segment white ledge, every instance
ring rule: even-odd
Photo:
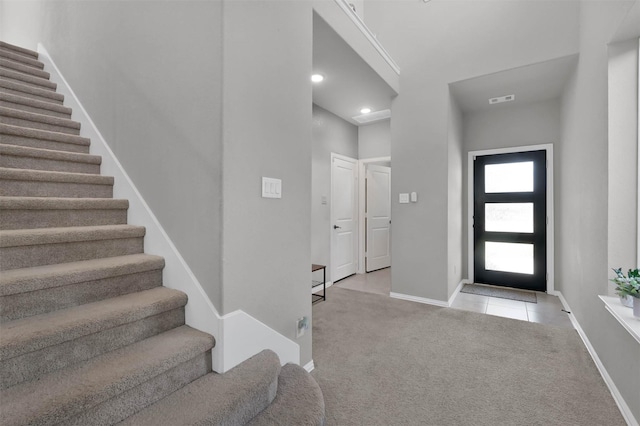
[[[387,63],[394,71],[398,76],[400,73],[400,69],[397,63],[392,58],[390,55],[377,39],[376,37],[357,14],[353,11],[346,0],[335,0],[336,2],[344,12],[354,23]]]
[[[633,316],[633,309],[622,305],[619,299],[620,298],[608,296],[598,296],[605,304],[606,308],[634,338],[640,344],[640,319]]]

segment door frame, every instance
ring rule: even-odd
[[[366,202],[365,195],[366,167],[368,164],[382,162],[391,162],[391,156],[387,156],[385,157],[380,157],[358,160],[358,175],[359,179],[358,186],[358,238],[358,258],[357,273],[362,274],[366,273],[365,266],[365,254],[366,250],[365,243],[365,237],[366,233],[365,224],[365,210]]]
[[[547,293],[553,295],[557,295],[554,284],[554,220],[553,197],[553,144],[542,144],[484,150],[472,151],[468,151],[467,168],[467,222],[468,254],[468,278],[470,282],[474,282],[474,230],[473,226],[474,206],[474,157],[480,156],[531,151],[542,150],[546,151],[547,167],[546,171],[547,185],[546,189],[547,221],[546,251],[547,263]]]
[[[330,207],[330,225],[329,229],[330,237],[330,244],[329,251],[331,282],[335,282],[335,276],[336,266],[334,260],[334,244],[335,240],[334,233],[332,228],[335,223],[333,196],[334,198],[333,187],[334,180],[333,171],[333,167],[334,159],[341,159],[341,160],[354,163],[356,168],[354,189],[355,191],[356,205],[354,214],[356,223],[354,226],[356,243],[354,245],[357,251],[355,258],[356,260],[356,273],[359,273],[360,265],[361,265],[360,258],[359,242],[360,238],[360,222],[362,222],[360,219],[360,189],[359,160],[343,155],[331,152],[330,167],[330,198],[331,202]]]

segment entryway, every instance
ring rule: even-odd
[[[548,163],[552,147],[546,145],[532,149],[522,148],[469,153],[470,190],[470,276],[472,282],[544,292],[554,289],[548,283],[551,256],[548,252],[553,240],[549,230],[550,207],[551,172]]]

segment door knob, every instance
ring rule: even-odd
[[[334,225],[333,228],[336,229],[341,229],[341,227],[336,225]]]

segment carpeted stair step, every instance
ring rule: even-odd
[[[69,134],[76,135],[80,135],[80,123],[72,120],[40,114],[4,107],[0,107],[0,123],[10,125]]]
[[[36,57],[24,53],[24,51],[17,51],[16,49],[12,49],[5,46],[0,46],[0,58],[17,62],[39,69],[44,69],[44,63],[38,61]]]
[[[277,355],[269,350],[265,350],[224,374],[211,373],[193,382],[162,400],[127,419],[118,426],[197,425],[244,425],[267,407],[273,400],[279,387],[278,378],[280,363]],[[300,423],[280,423],[284,425],[297,425]]]
[[[100,156],[92,155],[81,153],[69,153],[69,152],[0,144],[0,167],[64,172],[94,174],[99,174],[102,160]]]
[[[64,95],[51,91],[27,85],[11,80],[0,78],[0,92],[21,96],[62,105],[64,101]]]
[[[108,225],[104,226],[94,226],[0,231],[0,271],[54,264],[109,257],[121,256],[143,252],[143,240],[145,233],[145,227],[129,225]]]
[[[50,197],[93,198],[112,198],[114,178],[112,177],[90,174],[47,171],[28,170],[5,168],[0,168],[0,196]]]
[[[90,139],[78,136],[61,133],[32,129],[0,124],[0,136],[3,144],[7,144],[37,148],[63,151],[85,153],[89,153],[90,147]]]
[[[287,364],[282,367],[278,380],[278,388],[277,395],[273,403],[251,421],[247,425],[256,426],[293,425],[314,425],[321,426],[325,424],[325,406],[322,391],[313,377],[303,368],[294,364]]]
[[[162,273],[165,261],[162,257],[144,254],[130,255],[42,266],[4,271],[0,276],[0,322],[8,321],[51,312],[56,310],[93,302],[162,286]]]
[[[72,153],[60,151],[0,144],[0,167],[64,172],[94,174],[99,174],[102,160],[100,156],[92,155],[81,153]]]
[[[57,84],[46,79],[41,77],[10,69],[0,67],[0,77],[7,80],[12,81],[29,86],[39,88],[46,90],[54,91],[55,92],[57,88]]]
[[[187,296],[181,292],[163,287],[156,288],[111,298],[101,301],[8,322],[3,324],[0,342],[0,388],[4,389],[89,359],[184,325],[184,307],[187,302]]]
[[[125,199],[97,198],[65,198],[43,197],[0,197],[0,230],[30,229],[41,228],[85,226],[108,225],[118,225],[127,223],[127,211],[130,203]]]
[[[0,59],[0,69],[5,69],[14,71],[40,78],[48,80],[50,79],[50,73],[40,69],[36,68],[17,62],[10,60]]]
[[[31,382],[26,382],[3,391],[2,403],[4,408],[0,412],[0,422],[3,426],[30,425],[72,424],[83,425],[114,424],[198,378],[210,371],[210,350],[214,344],[213,336],[183,326],[102,355],[71,367],[51,373]]]
[[[45,115],[67,119],[71,119],[72,109],[55,103],[54,103],[37,100],[22,96],[13,95],[6,93],[0,92],[0,106]]]
[[[4,49],[13,53],[25,56],[33,59],[37,59],[39,55],[37,52],[23,47],[14,45],[0,40],[0,50]]]

